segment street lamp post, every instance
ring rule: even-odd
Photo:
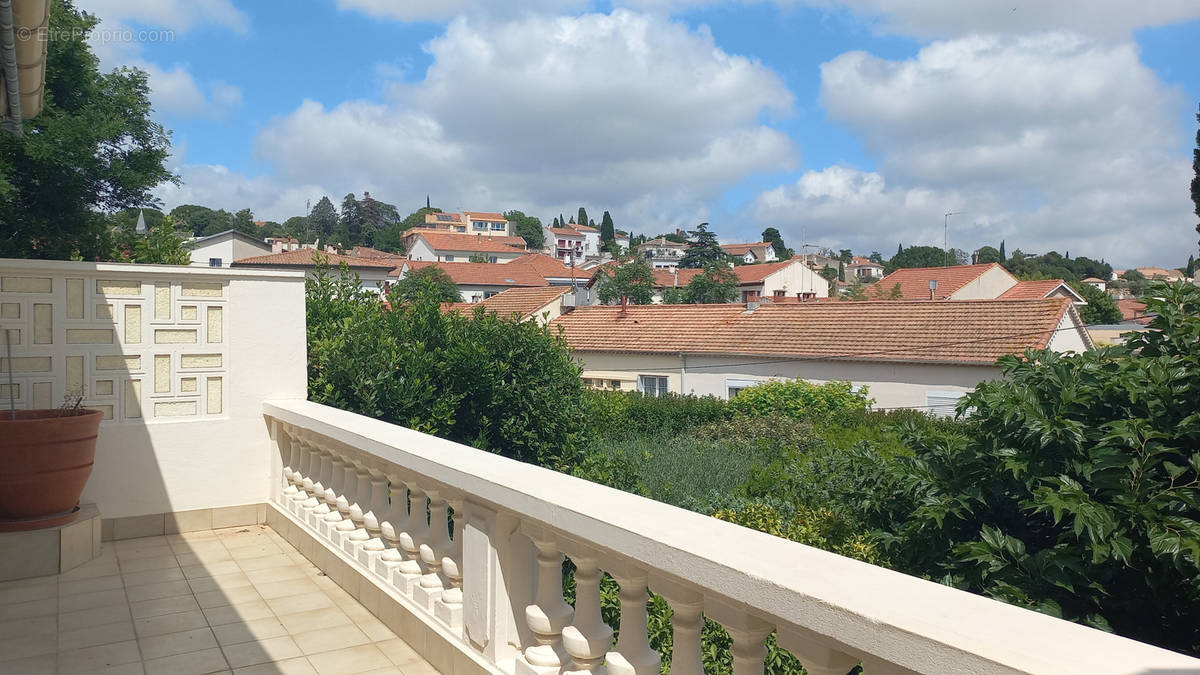
[[[948,218],[953,215],[958,215],[963,212],[946,212],[944,215],[944,251],[946,259],[946,267],[950,266],[950,255],[948,245]]]

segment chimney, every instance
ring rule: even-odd
[[[938,281],[935,279],[931,279],[929,282],[929,286],[930,300],[935,300],[936,298],[935,296],[938,285]]]
[[[761,305],[760,296],[758,291],[746,291],[746,308],[750,311],[756,310]]]
[[[625,317],[627,314],[627,296],[622,294],[621,299],[621,308],[618,314],[618,317]]]

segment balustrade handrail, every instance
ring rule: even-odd
[[[548,527],[581,544],[642,566],[649,572],[653,591],[656,579],[692,590],[739,612],[826,648],[891,666],[869,672],[897,672],[895,666],[918,673],[1095,673],[1162,674],[1200,673],[1200,660],[749,529],[686,510],[353,413],[302,400],[265,401],[265,416],[328,438],[461,492],[470,501]]]

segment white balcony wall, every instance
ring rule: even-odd
[[[13,362],[18,408],[58,407],[68,389],[84,389],[84,406],[104,410],[94,469],[81,501],[96,504],[105,519],[263,503],[269,497],[270,437],[263,428],[261,402],[267,398],[306,396],[304,285],[302,272],[0,259],[0,329],[14,329]],[[0,378],[6,386],[8,363],[4,359]]]
[[[722,624],[732,637],[733,675],[764,673],[765,638],[775,630],[779,644],[793,653],[812,675],[843,675],[861,662],[865,675],[972,673],[1136,674],[1200,672],[1196,659],[855,560],[394,425],[306,401],[270,401],[263,406],[278,449],[276,488],[266,521],[400,635],[440,672],[547,675],[563,672],[658,675],[659,661],[646,639],[646,588],[663,596],[675,612],[672,675],[700,675],[701,671],[700,615]],[[620,585],[620,639],[600,620],[599,571],[609,572]],[[576,606],[563,602],[562,556],[576,563]],[[446,527],[448,509],[454,510],[452,537]]]

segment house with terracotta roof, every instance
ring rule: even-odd
[[[586,258],[586,252],[585,248],[586,238],[585,234],[575,229],[575,226],[567,227],[543,227],[544,245],[543,252],[569,264],[578,264]]]
[[[529,264],[502,264],[459,262],[444,262],[407,260],[399,267],[392,270],[389,276],[392,281],[404,278],[411,271],[431,266],[436,266],[445,271],[458,287],[463,301],[467,303],[478,303],[509,288],[526,287],[549,287],[548,282]]]
[[[473,311],[477,308],[482,308],[487,313],[506,318],[512,318],[518,321],[527,321],[532,320],[543,326],[574,307],[570,287],[514,287],[506,289],[477,303],[455,303],[446,307],[446,311]]]
[[[529,253],[513,260],[512,263],[531,265],[542,275],[551,286],[569,286],[582,288],[592,278],[595,268],[584,269],[581,265],[569,265],[558,259],[542,253]]]
[[[738,279],[738,302],[751,302],[761,300],[781,302],[830,297],[830,283],[797,258],[778,262],[737,266],[730,269]],[[666,289],[685,287],[704,270],[673,267],[654,269],[655,289],[652,302],[661,303]]]
[[[192,240],[187,245],[190,253],[192,265],[211,267],[229,267],[236,259],[272,253],[272,245],[262,238],[255,237],[233,229]]]
[[[595,258],[601,255],[600,247],[601,245],[599,228],[594,227],[587,225],[577,225],[570,226],[584,236],[584,256],[590,258]]]
[[[458,213],[428,213],[424,215],[425,227],[431,229],[439,229],[446,230],[457,233],[467,233],[467,225],[463,219],[463,215]]]
[[[659,237],[645,242],[635,247],[638,253],[646,258],[654,269],[667,269],[676,267],[689,245],[668,240],[663,237]]]
[[[856,278],[863,283],[872,283],[884,277],[885,266],[861,256],[853,256],[850,262],[845,265],[845,274],[847,281]]]
[[[519,237],[510,237],[506,235],[485,236],[481,234],[462,234],[425,228],[415,228],[405,233],[404,239],[408,258],[412,260],[431,262],[467,262],[474,258],[482,258],[492,263],[507,263],[526,253],[524,240]]]
[[[344,264],[359,277],[362,287],[367,290],[378,291],[387,283],[390,273],[395,267],[396,261],[353,257],[335,253],[322,252],[309,248],[302,248],[266,255],[249,257],[236,260],[232,263],[232,267],[281,270],[303,270],[307,276],[312,277],[318,265],[322,263],[333,268]]]
[[[903,300],[1024,299],[1036,299],[1052,297],[1066,297],[1079,306],[1087,302],[1062,279],[1021,281],[997,263],[942,267],[912,268],[899,269],[884,277],[878,282],[881,289],[888,290],[899,284]]]
[[[1089,277],[1082,280],[1082,282],[1092,286],[1103,292],[1107,292],[1107,281],[1096,277]]]
[[[729,257],[739,259],[746,264],[769,262],[777,260],[774,248],[770,243],[762,242],[744,243],[722,244],[721,248]]]
[[[495,236],[508,237],[514,234],[506,218],[501,213],[491,212],[485,212],[463,211],[462,216],[463,224],[467,226],[467,234],[479,234],[485,236]]]
[[[1003,376],[994,361],[1000,356],[1045,348],[1060,352],[1083,352],[1093,345],[1074,305],[1064,297],[1033,300],[901,301],[834,302],[703,305],[581,306],[551,322],[551,327],[560,328],[573,354],[584,363],[583,378],[614,388],[656,395],[669,392],[730,398],[743,388],[774,379],[802,379],[816,383],[843,381],[867,387],[877,409],[912,408],[945,413],[980,382]]]

